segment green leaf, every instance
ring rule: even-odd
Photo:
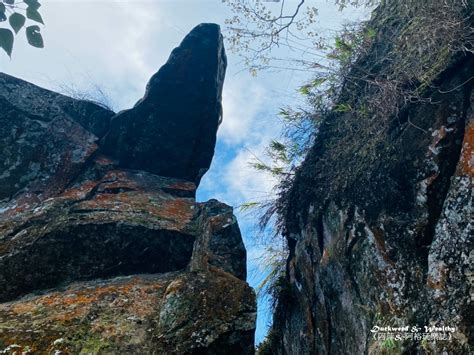
[[[309,85],[304,85],[299,88],[299,91],[301,94],[306,96],[310,94],[310,92],[311,86]]]
[[[26,10],[26,16],[30,19],[39,23],[44,24],[44,23],[40,14],[37,10],[31,7],[28,7]]]
[[[13,13],[9,18],[9,22],[15,33],[18,33],[20,29],[24,26],[26,19],[22,14],[17,13]]]
[[[38,48],[43,48],[44,46],[43,39],[40,33],[40,27],[36,25],[31,25],[33,26],[28,26],[26,29],[26,34],[28,42],[31,46]]]
[[[0,48],[3,48],[8,55],[10,58],[11,56],[13,47],[14,37],[12,31],[8,29],[0,28]]]
[[[0,2],[0,22],[2,22],[6,20],[7,18],[5,14],[6,9],[4,4]]]
[[[270,149],[271,149],[275,151],[282,152],[286,151],[286,146],[280,142],[275,140],[272,140],[270,144]]]
[[[316,78],[318,79],[314,79],[311,84],[313,87],[317,87],[324,83],[327,79],[325,78]]]
[[[341,104],[337,104],[334,108],[334,111],[344,113],[353,111],[352,110],[352,108],[350,104],[344,103],[339,103]]]
[[[377,34],[375,30],[371,28],[368,28],[366,32],[367,37],[371,39],[375,38]]]
[[[28,5],[28,7],[34,9],[34,10],[38,10],[41,6],[41,4],[37,1],[39,0],[24,0],[24,3]]]
[[[239,210],[242,212],[243,212],[247,211],[251,209],[255,209],[255,208],[260,206],[262,204],[259,202],[246,202],[239,206]]]
[[[278,114],[279,115],[283,117],[288,117],[290,114],[288,110],[283,108],[280,108],[280,110]]]

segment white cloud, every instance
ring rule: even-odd
[[[223,121],[219,129],[218,137],[226,143],[231,145],[240,144],[247,140],[252,133],[252,128],[256,126],[257,113],[262,110],[262,106],[265,101],[265,96],[268,95],[263,87],[259,84],[245,80],[237,79],[234,75],[234,78],[227,78],[223,92]]]
[[[232,205],[238,206],[245,202],[266,200],[272,197],[276,179],[263,172],[257,171],[251,165],[257,158],[263,161],[267,160],[265,151],[271,139],[278,137],[281,131],[281,126],[276,117],[276,97],[264,86],[265,82],[259,81],[242,74],[227,76],[223,94],[224,117],[218,132],[218,145],[210,171],[205,176],[200,188],[200,196],[204,195],[206,197],[215,196]]]
[[[227,193],[236,198],[240,196],[241,202],[257,201],[267,199],[272,195],[272,191],[277,181],[275,178],[264,172],[257,171],[250,164],[257,156],[259,159],[264,156],[265,145],[266,141],[262,141],[262,143],[239,151],[235,158],[225,167],[223,178],[228,189]]]

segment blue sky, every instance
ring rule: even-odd
[[[147,81],[166,60],[171,51],[193,27],[202,22],[214,22],[223,25],[230,12],[220,0],[131,0],[127,1],[109,0],[80,1],[68,0],[42,0],[41,13],[46,24],[42,29],[46,49],[39,50],[28,46],[23,38],[17,37],[11,61],[4,53],[0,52],[0,70],[52,90],[95,91],[98,86],[107,94],[115,110],[125,109],[133,105],[143,94]],[[205,176],[198,191],[198,200],[203,201],[214,197],[232,206],[238,206],[245,202],[268,198],[276,181],[264,174],[255,171],[248,165],[253,156],[263,157],[264,149],[270,139],[278,137],[281,128],[276,117],[280,107],[303,104],[296,88],[311,78],[309,73],[292,71],[270,72],[261,72],[254,78],[244,69],[238,56],[228,51],[228,66],[223,95],[224,119],[219,131],[215,157],[210,170]],[[266,272],[259,261],[264,250],[258,241],[258,234],[254,227],[255,220],[248,214],[244,215],[236,210],[248,253],[249,283],[255,287]],[[368,10],[352,9],[339,12],[331,0],[317,0],[312,2],[319,10],[319,21],[316,26],[324,31],[337,30],[344,21],[362,18],[367,15]],[[270,320],[267,303],[262,300],[259,304],[259,312],[256,339],[257,344],[263,339]],[[289,5],[296,2],[289,0]]]

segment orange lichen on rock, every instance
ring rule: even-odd
[[[382,230],[378,228],[372,228],[372,232],[374,237],[375,244],[379,253],[382,257],[384,261],[390,265],[395,266],[395,264],[393,260],[391,260],[387,253],[385,242],[384,235]]]
[[[184,181],[173,183],[166,187],[170,188],[168,189],[184,190],[193,191],[196,189],[196,185],[194,183],[186,181],[182,180]]]
[[[190,201],[185,199],[172,199],[163,201],[161,208],[158,211],[161,217],[171,220],[178,220],[184,222],[189,222],[193,217],[195,213],[194,209],[195,207],[193,203],[190,203]]]
[[[79,186],[68,189],[67,189],[59,195],[58,199],[71,200],[77,200],[85,198],[87,193],[91,192],[93,188],[97,186],[98,183],[95,181],[86,181]]]
[[[139,349],[153,348],[156,354],[165,354],[169,351],[189,349],[211,343],[225,333],[231,331],[244,332],[250,329],[255,318],[254,295],[246,283],[218,269],[205,273],[171,273],[160,275],[147,275],[73,284],[66,289],[41,296],[35,296],[9,303],[0,304],[0,319],[3,325],[15,326],[0,329],[0,342],[6,349],[14,344],[40,352],[59,350],[71,355],[86,350],[92,344],[99,347],[93,353],[106,349],[112,352],[126,351],[132,343]],[[178,323],[184,325],[179,331],[167,326]],[[14,354],[7,349],[6,354]],[[158,322],[151,328],[152,322]]]
[[[474,119],[472,119],[467,126],[466,129],[462,146],[461,156],[459,161],[457,175],[466,175],[474,178]]]

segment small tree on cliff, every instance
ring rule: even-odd
[[[41,5],[38,0],[25,0],[21,1],[13,0],[0,0],[0,46],[11,58],[15,35],[18,35],[21,30],[25,27],[26,39],[30,45],[37,48],[43,48],[44,45],[42,36],[40,32],[40,28],[37,24],[33,24],[26,26],[27,22],[33,22],[44,24],[43,20],[38,10]]]

